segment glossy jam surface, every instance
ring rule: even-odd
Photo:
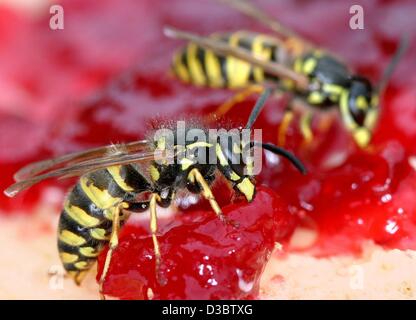
[[[415,42],[413,37],[410,45],[381,100],[381,116],[370,148],[362,150],[357,149],[340,121],[323,125],[317,118],[312,125],[316,137],[311,145],[304,145],[295,123],[288,129],[286,146],[306,163],[310,175],[302,177],[285,161],[266,153],[258,183],[266,185],[274,191],[263,189],[254,203],[237,202],[224,210],[244,223],[240,231],[248,239],[236,241],[237,233],[223,228],[205,203],[196,204],[185,210],[186,214],[162,223],[160,240],[169,284],[162,288],[155,281],[151,241],[145,228],[135,223],[125,225],[105,289],[110,295],[123,298],[148,298],[148,288],[152,289],[154,298],[239,298],[255,296],[260,273],[273,246],[271,238],[265,237],[280,230],[282,237],[291,233],[296,224],[317,230],[319,237],[309,250],[321,256],[360,251],[362,241],[367,238],[389,248],[416,249],[415,157],[416,153],[416,81]],[[2,174],[1,189],[10,184],[14,170],[27,163],[62,153],[109,143],[142,139],[149,128],[155,127],[164,119],[200,118],[209,115],[233,93],[227,91],[196,88],[178,83],[167,72],[172,54],[182,43],[163,38],[162,27],[167,24],[203,33],[225,30],[252,29],[265,31],[252,21],[212,1],[174,0],[171,7],[164,6],[162,0],[142,1],[101,1],[69,0],[63,2],[69,21],[65,30],[59,33],[46,28],[48,18],[32,18],[8,9],[0,9],[1,50],[0,55],[0,163]],[[353,68],[376,82],[381,76],[402,35],[413,30],[416,5],[415,1],[361,1],[365,11],[365,30],[351,30],[349,26],[349,1],[288,1],[273,4],[263,1],[258,2],[282,22],[295,29],[311,41],[337,53]],[[38,202],[50,199],[52,189],[59,202],[71,181],[47,181],[11,200],[1,196],[1,212],[8,214],[23,210],[28,213]],[[277,127],[282,119],[284,101],[271,98],[254,127],[263,129],[263,140],[277,143]],[[244,125],[255,101],[254,97],[234,107],[225,119],[210,124],[215,127]],[[224,207],[229,197],[229,189],[218,187],[215,191]],[[244,250],[243,246],[249,238],[255,242]],[[237,254],[229,256],[227,242]],[[243,270],[239,279],[236,269]],[[268,201],[273,207],[263,206]]]
[[[238,299],[255,298],[258,294],[260,276],[277,240],[281,241],[290,234],[294,225],[294,218],[287,210],[287,206],[277,194],[267,188],[260,187],[255,200],[251,203],[239,202],[223,207],[224,214],[238,224],[238,227],[224,224],[210,211],[193,211],[177,216],[169,221],[160,220],[159,240],[162,259],[159,280],[167,284],[161,285],[155,276],[155,264],[152,243],[147,226],[139,222],[130,224],[123,228],[120,237],[120,244],[113,256],[113,261],[104,288],[106,294],[125,299],[184,299],[188,298],[199,299]],[[103,266],[105,255],[101,254],[99,262],[100,270]]]

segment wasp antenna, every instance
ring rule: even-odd
[[[288,29],[282,25],[265,11],[261,9],[252,3],[252,1],[244,0],[217,0],[218,2],[223,4],[251,18],[256,20],[264,25],[268,27],[273,31],[284,36],[289,37],[289,36],[294,37],[299,37],[296,33]]]
[[[259,142],[253,141],[252,140],[251,145],[256,145],[275,154],[280,155],[284,157],[290,161],[294,166],[297,169],[304,175],[305,175],[307,174],[307,170],[303,163],[294,155],[288,151],[271,143],[261,143]]]
[[[252,125],[253,125],[262,109],[265,105],[266,100],[267,100],[271,93],[271,88],[266,88],[263,92],[261,96],[260,96],[252,110],[245,127],[247,129],[251,129]]]
[[[384,91],[384,90],[388,83],[393,73],[404,54],[406,50],[409,45],[409,40],[410,36],[407,32],[400,40],[399,46],[398,47],[390,62],[386,68],[380,81],[377,86],[377,91],[380,92]]]

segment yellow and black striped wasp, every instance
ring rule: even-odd
[[[310,124],[314,112],[320,111],[322,115],[333,115],[329,111],[337,109],[346,128],[360,147],[366,147],[369,143],[379,115],[379,97],[405,49],[407,40],[405,37],[402,42],[378,85],[375,88],[367,78],[353,73],[342,60],[332,54],[313,45],[294,32],[286,28],[247,0],[219,0],[266,25],[276,34],[270,35],[246,31],[240,31],[228,33],[216,33],[207,37],[169,27],[165,28],[165,34],[169,37],[190,41],[186,47],[175,54],[172,63],[173,74],[185,83],[216,88],[243,89],[218,109],[217,115],[224,115],[236,102],[241,101],[254,92],[259,92],[266,86],[271,86],[279,94],[292,93],[292,98],[288,106],[279,129],[278,145],[284,145],[286,130],[296,113],[301,115],[300,128],[306,141],[310,141],[313,137]]]
[[[110,244],[99,283],[101,297],[105,298],[103,294],[103,285],[110,266],[112,254],[118,245],[118,232],[132,212],[143,212],[150,208],[150,227],[154,248],[156,274],[160,283],[165,282],[159,271],[161,256],[157,236],[157,206],[169,207],[180,189],[200,194],[207,199],[216,215],[225,222],[232,222],[225,217],[212,192],[210,186],[220,173],[228,180],[237,193],[245,197],[248,202],[254,200],[256,189],[254,180],[253,159],[244,150],[250,151],[257,146],[288,158],[299,171],[306,172],[302,163],[292,154],[272,144],[259,141],[241,139],[242,129],[226,131],[212,139],[184,139],[192,128],[186,128],[183,132],[173,131],[173,135],[161,134],[151,139],[101,147],[31,164],[23,168],[15,174],[16,183],[5,190],[5,194],[11,197],[37,183],[45,179],[79,176],[79,180],[66,197],[60,217],[58,229],[58,249],[64,268],[77,284],[80,284],[87,271],[91,268],[105,245]],[[250,130],[271,91],[266,90],[256,103],[244,129]]]

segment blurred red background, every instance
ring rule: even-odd
[[[183,43],[165,38],[162,33],[163,25],[170,25],[206,34],[219,31],[247,29],[269,32],[255,22],[214,1],[204,0],[140,0],[64,0],[58,2],[64,7],[65,29],[52,31],[49,27],[49,5],[40,6],[34,11],[23,11],[0,4],[0,146],[1,190],[13,182],[12,175],[20,167],[32,161],[88,147],[143,138],[153,117],[173,118],[188,115],[200,116],[210,113],[232,93],[222,90],[201,89],[183,85],[171,77],[168,72],[172,54]],[[256,1],[280,21],[318,45],[336,52],[354,69],[377,82],[404,33],[411,34],[411,44],[395,73],[382,101],[382,115],[374,136],[372,152],[357,150],[340,124],[334,124],[312,149],[301,149],[300,137],[294,126],[289,132],[288,146],[306,162],[310,173],[309,177],[300,177],[284,163],[278,163],[266,158],[265,169],[258,181],[270,186],[289,204],[288,209],[296,218],[297,224],[317,229],[321,236],[315,247],[320,255],[359,250],[362,238],[373,239],[376,243],[390,247],[415,249],[416,203],[415,198],[416,178],[412,164],[416,150],[416,69],[414,33],[415,2],[387,0],[334,1],[324,0]],[[46,181],[11,200],[0,194],[1,213],[7,215],[17,212],[30,214],[39,201],[51,201],[58,207],[65,191],[74,181]],[[263,138],[276,142],[276,129],[282,117],[283,103],[271,101],[256,126],[264,129]],[[357,3],[363,6],[365,14],[365,30],[349,29],[349,6]],[[238,124],[245,121],[254,97],[234,109],[226,121]]]

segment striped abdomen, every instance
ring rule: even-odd
[[[241,60],[231,56],[223,57],[216,55],[213,51],[202,48],[193,43],[189,43],[184,49],[176,53],[173,60],[172,67],[173,71],[178,78],[184,82],[200,86],[207,86],[215,88],[241,88],[253,83],[263,84],[265,80],[278,80],[273,76],[267,75],[262,68],[254,67],[250,64]],[[236,47],[241,47],[250,51],[257,57],[268,61],[287,60],[287,55],[284,49],[280,46],[277,40],[266,35],[259,34],[241,31],[226,35],[214,35],[210,37],[226,42],[230,45]],[[277,61],[286,64],[288,61]]]
[[[131,165],[115,166],[105,169],[96,171],[82,176],[76,185],[67,196],[59,221],[58,234],[58,248],[61,260],[66,271],[79,283],[87,270],[92,266],[103,247],[109,240],[112,229],[113,214],[119,212],[116,208],[129,206],[131,200],[139,193],[149,189],[149,184],[136,168]],[[125,218],[121,216],[122,223]]]

